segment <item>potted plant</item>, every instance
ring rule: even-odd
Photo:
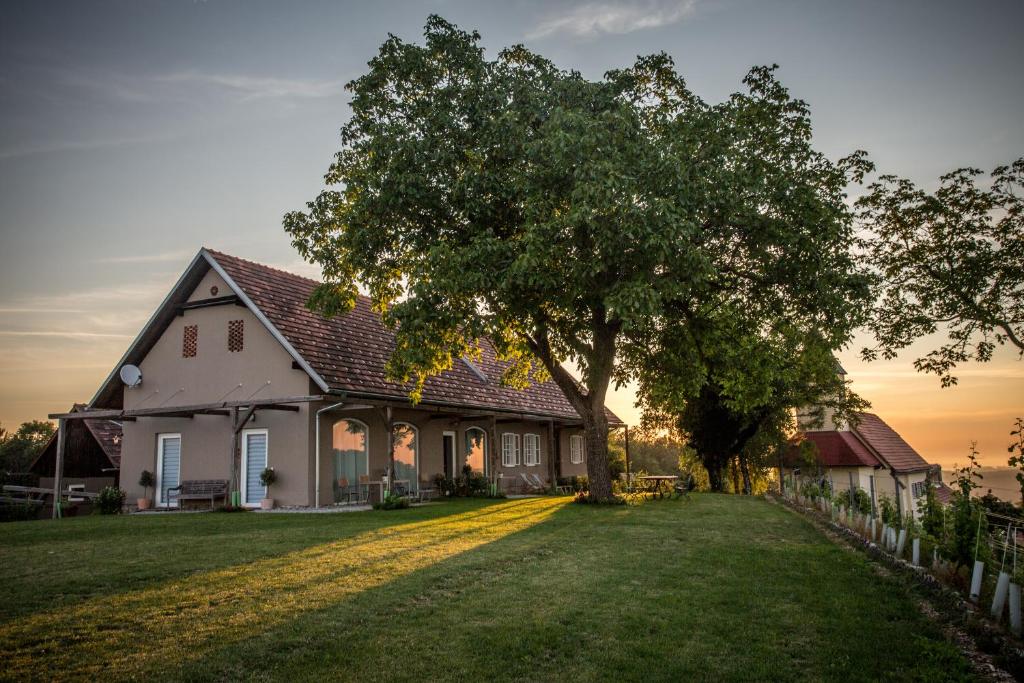
[[[274,506],[274,499],[270,497],[270,488],[277,480],[276,472],[273,468],[267,467],[260,473],[260,481],[266,489],[266,496],[261,501],[261,509],[266,510],[271,510]]]
[[[138,482],[144,489],[144,493],[145,497],[137,499],[137,506],[138,510],[142,511],[150,509],[152,502],[148,494],[149,489],[155,487],[155,479],[153,473],[145,469],[141,474]]]

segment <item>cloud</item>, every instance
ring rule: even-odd
[[[142,254],[134,255],[105,257],[96,259],[95,263],[116,264],[135,264],[158,263],[179,262],[184,266],[188,261],[188,259],[194,255],[195,251],[179,250],[152,254]]]
[[[552,15],[542,21],[526,36],[530,39],[544,38],[559,34],[583,38],[593,37],[605,34],[622,34],[674,24],[693,13],[698,0],[649,0],[644,2],[601,2],[589,3],[575,7],[564,13]]]
[[[134,336],[129,334],[88,332],[74,331],[48,330],[38,330],[28,331],[0,330],[0,336],[17,337],[55,337],[75,339],[112,338],[126,338],[130,339]]]
[[[156,77],[157,82],[171,84],[182,84],[214,87],[239,96],[244,101],[269,98],[296,98],[305,99],[331,97],[343,94],[344,80],[294,79],[233,74],[207,73],[193,70],[174,73]]]

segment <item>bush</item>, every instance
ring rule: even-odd
[[[102,489],[94,501],[94,513],[104,515],[121,514],[126,494],[119,487],[107,486]]]
[[[260,475],[261,484],[268,489],[277,481],[277,476],[275,471],[272,467],[268,467],[263,469]]]
[[[38,515],[38,508],[32,504],[26,503],[5,503],[0,505],[0,522],[5,522],[24,521],[36,519]]]
[[[373,508],[377,510],[388,510],[405,509],[410,507],[411,503],[409,498],[396,494],[388,493],[381,502],[374,503]]]
[[[618,506],[621,505],[627,505],[628,501],[626,497],[622,495],[614,495],[610,498],[606,499],[599,499],[591,495],[585,491],[578,491],[573,502],[579,504],[606,505]]]

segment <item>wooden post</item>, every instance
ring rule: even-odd
[[[555,427],[553,419],[548,421],[548,453],[549,487],[553,492],[557,484],[556,461],[556,444]]]
[[[849,490],[850,506],[851,510],[856,509],[856,500],[855,495],[853,474],[852,471],[848,471],[849,479]]]
[[[52,518],[57,519],[62,517],[62,512],[61,508],[62,500],[61,488],[62,488],[63,471],[67,438],[66,434],[67,430],[67,421],[64,419],[58,419],[58,430],[53,489],[53,503]]]
[[[394,444],[394,435],[393,408],[389,405],[385,407],[384,415],[385,419],[385,427],[387,435],[388,475],[388,483],[387,492],[390,493],[395,477]]]
[[[235,406],[232,410],[232,438],[229,462],[229,487],[227,505],[235,505],[235,493],[237,489],[238,480],[236,477],[236,459],[239,448],[239,409]]]
[[[895,483],[896,505],[898,518],[902,521],[903,515],[902,511],[901,492],[901,486],[903,486],[894,470],[893,469],[892,474]]]
[[[495,491],[497,490],[498,474],[498,463],[497,450],[498,446],[497,437],[497,423],[495,415],[491,415],[489,420],[487,429],[488,433],[487,440],[490,445],[488,456],[490,467],[490,478]]]
[[[626,491],[631,491],[632,489],[630,475],[630,449],[629,430],[628,425],[624,425],[624,436],[625,458]]]

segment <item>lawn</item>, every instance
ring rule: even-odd
[[[962,679],[966,663],[916,608],[908,587],[877,575],[863,556],[832,544],[804,519],[774,503],[759,499],[707,494],[692,499],[615,508],[571,505],[563,498],[451,502],[400,511],[344,514],[212,514],[73,519],[0,525],[0,679],[186,679],[351,680],[624,679],[807,680]]]

